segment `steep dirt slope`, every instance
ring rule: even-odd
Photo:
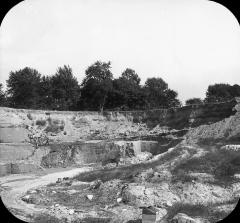
[[[224,144],[231,143],[235,143],[239,144],[240,142],[240,101],[238,98],[238,103],[233,109],[235,112],[235,114],[220,121],[212,124],[206,125],[202,125],[196,128],[191,129],[186,135],[186,139],[187,143],[194,143],[211,144],[215,144],[218,142]]]

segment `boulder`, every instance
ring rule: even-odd
[[[118,203],[122,202],[122,198],[117,198],[117,203]]]
[[[91,200],[93,199],[93,195],[87,195],[88,200],[92,201]]]
[[[69,210],[69,215],[75,214],[73,213],[76,212],[72,209]]]

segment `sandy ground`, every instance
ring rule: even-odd
[[[42,176],[37,175],[33,174],[29,175],[11,175],[0,178],[1,192],[1,198],[6,207],[10,210],[17,210],[18,214],[14,213],[15,216],[22,220],[26,220],[28,215],[30,215],[42,212],[45,209],[36,207],[21,200],[21,198],[28,190],[47,185],[51,183],[55,183],[58,178],[69,177],[73,177],[80,173],[92,170],[92,168],[88,167],[81,167],[83,168],[78,168],[70,170],[52,173]],[[26,218],[22,216],[23,212]]]

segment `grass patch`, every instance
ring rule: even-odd
[[[60,219],[56,217],[49,214],[44,214],[44,213],[35,217],[33,220],[34,223],[68,223],[69,221],[65,218]],[[109,223],[111,220],[111,218],[105,218],[89,217],[85,217],[87,218],[80,219],[76,219],[70,222],[75,223]]]
[[[167,220],[170,221],[175,215],[179,213],[183,213],[189,216],[194,218],[195,217],[206,217],[210,215],[209,207],[207,207],[201,204],[192,205],[192,204],[175,203],[174,205],[167,210],[168,211]]]
[[[83,219],[77,219],[71,222],[74,223],[108,223],[113,219],[109,218],[103,218],[91,217],[87,217]]]
[[[115,179],[126,180],[131,181],[137,175],[146,170],[150,168],[153,168],[163,164],[163,163],[168,162],[175,158],[181,154],[182,150],[181,148],[178,148],[164,155],[158,159],[151,162],[145,163],[134,164],[126,166],[120,166],[117,168],[105,169],[89,171],[90,172],[87,172],[81,173],[77,176],[73,178],[80,181],[85,181],[90,182],[95,180],[98,179],[102,180],[104,182]]]
[[[192,182],[193,180],[196,181],[197,179],[196,177],[188,175],[189,174],[184,171],[180,169],[180,170],[177,171],[177,174],[173,175],[172,179],[172,183],[175,183],[179,181],[182,181],[183,183]]]
[[[204,155],[200,157],[193,158],[179,164],[172,172],[173,175],[177,175],[182,172],[188,173],[189,171],[196,172],[203,172],[211,174],[218,180],[230,183],[233,178],[234,174],[239,173],[240,171],[240,152],[238,151],[231,151],[223,149],[212,149]]]
[[[36,223],[66,223],[68,222],[66,218],[61,219],[57,218],[56,217],[46,213],[41,213],[43,214],[37,215],[37,216],[33,218],[33,222]]]
[[[222,220],[227,217],[228,213],[225,211],[214,211],[213,212],[212,207],[203,205],[204,204],[196,204],[196,205],[185,203],[186,204],[180,203],[175,203],[173,206],[168,209],[167,222],[170,222],[173,217],[177,214],[179,213],[183,213],[193,218],[195,218],[199,217],[207,219],[210,222],[217,222]]]

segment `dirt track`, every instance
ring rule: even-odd
[[[69,177],[73,177],[79,173],[92,170],[92,168],[88,167],[84,167],[82,168],[78,168],[66,171],[57,172],[48,174],[43,176],[31,175],[12,175],[0,178],[1,194],[1,198],[3,202],[8,209],[13,211],[15,216],[22,220],[28,220],[27,216],[38,213],[43,211],[45,209],[37,208],[33,204],[28,204],[22,201],[21,198],[28,190],[32,189],[52,183],[56,182],[58,178]]]

